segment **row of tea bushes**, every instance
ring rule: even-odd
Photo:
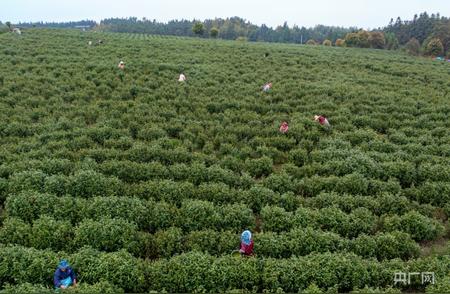
[[[51,285],[53,272],[60,258],[67,258],[77,272],[81,283],[94,284],[100,281],[105,281],[123,289],[127,292],[162,291],[181,293],[206,291],[211,292],[222,292],[234,289],[245,289],[249,291],[274,291],[297,292],[314,284],[323,289],[335,288],[340,292],[346,292],[356,288],[393,286],[395,272],[435,272],[437,286],[449,274],[450,260],[448,256],[422,258],[408,261],[393,260],[380,262],[372,259],[366,260],[353,254],[343,253],[321,253],[286,259],[273,259],[245,258],[230,256],[214,257],[205,253],[191,252],[175,256],[169,259],[161,259],[154,261],[146,261],[138,259],[123,251],[111,253],[102,253],[87,247],[69,255],[15,246],[0,246],[0,286],[30,283],[46,286]],[[424,290],[419,279],[413,280],[408,289]]]

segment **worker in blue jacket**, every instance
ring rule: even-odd
[[[61,260],[54,274],[54,284],[55,288],[60,289],[66,289],[70,287],[71,286],[76,286],[77,284],[76,276],[74,271],[70,266],[67,260]]]

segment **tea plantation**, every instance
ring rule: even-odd
[[[211,40],[142,35],[32,29],[20,35],[0,34],[0,279],[0,293],[40,292],[52,293],[52,275],[61,257],[69,261],[79,276],[80,286],[66,293],[169,292],[296,292],[303,291],[354,292],[383,291],[450,292],[450,254],[448,220],[450,209],[450,64],[388,51]],[[241,232],[246,229],[254,231],[255,257],[237,257],[231,254],[239,245]],[[420,276],[412,276],[410,283],[393,283],[397,273],[434,272],[435,284],[422,283]],[[326,116],[332,127],[326,129],[312,119],[317,114]],[[279,127],[282,121],[289,122],[289,132],[281,134]],[[265,94],[260,87],[271,81],[274,87]],[[180,72],[186,74],[187,82],[177,82]],[[123,71],[116,66],[121,59],[127,64]]]

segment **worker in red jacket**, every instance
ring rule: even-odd
[[[314,118],[315,121],[319,122],[319,124],[326,127],[330,127],[330,124],[325,116],[320,115],[319,117],[319,115],[315,115]]]
[[[289,126],[287,122],[285,120],[280,126],[279,131],[282,133],[287,133],[289,129]]]
[[[249,230],[245,230],[241,235],[241,243],[239,252],[243,255],[247,256],[251,256],[253,253],[254,242],[252,239],[252,235],[250,231]]]

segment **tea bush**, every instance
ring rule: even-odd
[[[79,248],[86,245],[99,250],[111,252],[112,251],[116,251],[124,248],[131,252],[136,252],[139,245],[138,243],[137,226],[133,223],[120,219],[109,219],[105,218],[98,221],[94,221],[89,219],[86,219],[79,223],[75,229],[74,236],[74,247]]]
[[[383,226],[388,230],[399,230],[407,232],[411,235],[414,240],[418,241],[433,240],[441,236],[444,231],[444,226],[437,221],[424,216],[419,213],[415,211],[411,211],[401,216],[396,215],[392,216],[388,216],[383,219]]]
[[[448,254],[437,251],[427,258],[422,247],[447,238],[445,229],[450,210],[448,113],[449,73],[447,64],[386,51],[239,42],[70,30],[29,29],[22,35],[0,34],[0,57],[3,65],[0,80],[0,291],[45,291],[51,288],[52,273],[61,257],[71,261],[81,280],[78,292],[181,292],[215,292],[382,291],[391,291],[394,271],[434,271],[439,279],[449,275]],[[245,228],[253,231],[256,258],[236,258],[230,254],[239,247],[239,235]],[[422,292],[427,288],[416,281],[407,287],[396,286],[395,290]],[[327,116],[332,128],[323,127],[313,120],[315,114]],[[283,120],[289,122],[289,132],[280,134],[278,127]],[[270,79],[274,89],[264,94],[260,87]],[[176,82],[181,71],[187,76],[187,83]],[[116,67],[119,58],[127,63],[124,71]],[[90,47],[87,42],[100,39],[104,42]],[[431,287],[430,292],[444,289]]]

